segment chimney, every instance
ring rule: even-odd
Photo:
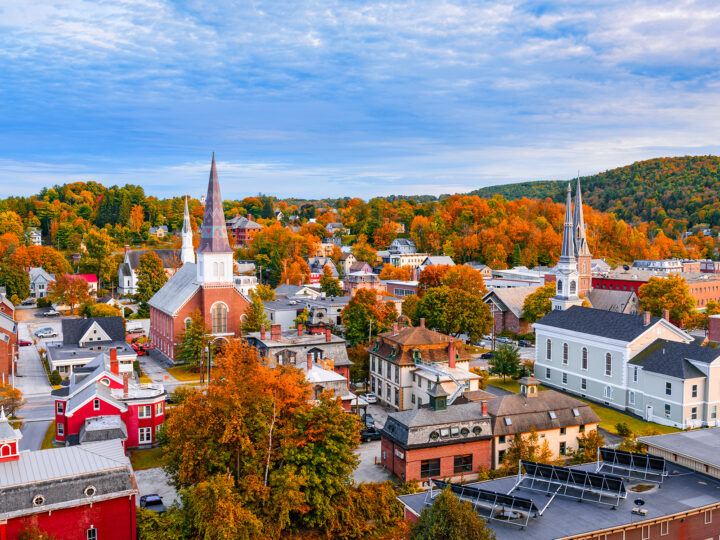
[[[303,327],[302,323],[297,323],[297,334],[298,336],[302,336],[303,334]]]
[[[251,214],[247,214],[247,219],[250,221],[252,221],[252,216]]]
[[[483,417],[487,416],[488,415],[487,410],[487,403],[484,399],[481,403],[481,412]]]
[[[290,279],[288,278],[286,278],[286,282],[285,283],[286,285],[290,285]]]
[[[398,334],[399,333],[398,324],[396,321],[392,326],[392,335],[394,336]]]
[[[273,324],[272,326],[271,324],[271,339],[275,341],[276,341],[280,340],[281,336],[281,325],[277,324]]]
[[[330,341],[331,343],[331,329],[328,327],[326,327],[325,330],[325,341],[329,343]]]
[[[421,328],[425,328],[425,318],[420,318],[420,326]]]
[[[648,326],[650,324],[651,320],[651,315],[649,311],[644,311],[643,315],[644,317],[644,326]]]
[[[309,371],[312,369],[313,365],[313,354],[310,352],[308,352],[307,355],[307,370]]]
[[[126,398],[129,396],[129,374],[124,372],[123,377],[123,397]]]
[[[456,341],[451,341],[448,345],[448,367],[452,369],[456,367]]]
[[[264,324],[262,324],[260,328],[260,336],[262,340],[265,340],[266,336],[266,329]]]
[[[111,373],[119,376],[119,365],[117,357],[117,351],[114,347],[110,349],[110,367]]]
[[[670,321],[669,310],[665,309],[664,311],[663,309],[663,318],[667,321],[669,322]]]
[[[130,246],[126,244],[125,246],[124,244],[124,251],[126,254],[129,250]]]

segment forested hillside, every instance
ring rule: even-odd
[[[720,226],[720,156],[687,156],[674,158],[660,158],[639,162],[592,176],[581,177],[585,204],[601,211],[612,212],[619,218],[629,222],[638,221],[654,222],[671,235],[699,225]],[[488,187],[470,193],[489,198],[498,193],[508,199],[549,197],[558,202],[564,200],[567,181],[539,181]]]

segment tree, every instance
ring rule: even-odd
[[[91,298],[89,290],[89,285],[87,281],[81,277],[65,274],[56,276],[56,280],[48,285],[48,297],[52,302],[66,305],[70,307],[70,313],[73,314],[77,306],[81,304],[90,302]]]
[[[347,349],[348,358],[354,363],[350,368],[350,379],[356,382],[369,380],[369,353],[366,348],[366,344],[361,343]]]
[[[90,304],[85,307],[85,312],[88,317],[109,317],[122,316],[122,314],[118,308],[105,303],[98,303],[94,304]]]
[[[6,413],[10,416],[14,416],[16,412],[25,402],[22,396],[22,392],[18,388],[14,388],[8,384],[0,384],[0,407],[3,407]]]
[[[490,372],[494,374],[502,375],[504,381],[506,376],[512,376],[517,374],[520,368],[520,356],[518,347],[508,344],[501,344],[489,362]]]
[[[342,321],[346,328],[345,338],[353,345],[366,341],[370,331],[375,335],[389,330],[392,323],[397,320],[397,311],[392,303],[378,301],[376,290],[364,289],[359,289],[341,313]]]
[[[505,475],[516,474],[518,470],[518,465],[520,460],[532,461],[540,463],[549,464],[555,463],[552,452],[549,447],[548,441],[545,439],[542,445],[539,444],[539,438],[537,433],[533,427],[527,435],[519,433],[514,435],[499,468]]]
[[[84,243],[87,251],[87,255],[92,264],[93,269],[101,283],[110,281],[115,265],[112,255],[115,248],[115,244],[112,238],[105,229],[98,231],[91,229],[84,238]]]
[[[542,318],[551,311],[551,303],[550,299],[555,296],[555,282],[550,282],[539,288],[525,298],[523,305],[523,317],[528,323],[533,323]]]
[[[17,268],[22,268],[41,267],[49,273],[54,274],[68,273],[71,269],[69,264],[61,254],[52,247],[31,245],[32,246],[19,246],[9,258],[10,263]]]
[[[441,279],[442,285],[452,288],[464,290],[480,297],[484,296],[487,292],[482,274],[469,266],[463,265],[448,266]]]
[[[675,273],[666,278],[656,277],[651,277],[648,282],[639,288],[639,303],[642,310],[649,311],[654,316],[658,317],[662,316],[664,310],[669,310],[670,320],[682,322],[691,317],[696,305],[695,299],[691,296],[685,279]]]
[[[604,437],[598,432],[600,431],[594,429],[577,437],[578,445],[578,449],[571,453],[571,460],[573,464],[580,464],[597,460],[598,450],[600,447],[604,446],[605,442]]]
[[[24,237],[24,229],[22,219],[16,212],[10,211],[6,211],[4,212],[0,212],[0,234],[13,233],[18,238]]]
[[[450,266],[448,265],[429,265],[424,268],[420,274],[418,288],[418,294],[421,296],[426,291],[431,288],[440,287],[443,283],[443,279]]]
[[[360,234],[357,239],[355,244],[352,247],[352,252],[358,261],[363,261],[373,265],[377,258],[377,252],[367,242],[367,236],[364,234]]]
[[[270,321],[265,311],[264,304],[260,295],[254,291],[250,291],[250,298],[251,302],[245,312],[245,316],[243,320],[242,328],[243,332],[258,332],[263,327],[268,328]]]
[[[473,373],[480,376],[482,378],[478,382],[478,386],[480,390],[485,390],[489,382],[490,378],[490,373],[487,371],[478,367],[473,367],[469,369]]]
[[[420,300],[418,296],[413,294],[405,298],[401,306],[401,311],[404,316],[408,317],[413,325],[417,325],[419,323],[418,310]]]
[[[283,261],[283,269],[279,280],[283,283],[287,283],[297,285],[301,285],[310,279],[310,270],[306,261],[297,256],[288,261]]]
[[[412,273],[410,267],[406,266],[396,267],[390,263],[386,263],[383,267],[379,275],[379,279],[384,280],[391,280],[410,281],[412,277]]]
[[[150,312],[147,304],[154,294],[166,283],[168,279],[161,260],[157,254],[153,251],[148,251],[140,257],[138,268],[136,272],[138,280],[137,288],[138,292],[137,294],[140,305],[140,310],[144,313]]]
[[[454,540],[458,539],[477,540],[495,540],[495,534],[489,529],[469,502],[459,500],[453,493],[449,486],[434,500],[432,506],[424,508],[418,519],[412,527],[410,538],[414,540]]]
[[[139,233],[145,219],[143,207],[139,205],[135,205],[132,209],[130,213],[130,222],[131,228],[135,233]]]
[[[186,363],[196,366],[200,364],[202,352],[204,346],[205,336],[210,330],[206,326],[203,316],[199,309],[191,314],[189,324],[186,324],[185,331],[181,334],[178,346],[178,359]]]
[[[5,287],[7,296],[11,297],[15,294],[19,299],[24,299],[28,297],[30,293],[29,284],[29,274],[23,269],[17,268],[13,266],[5,264],[5,265],[0,266],[0,285]]]
[[[338,297],[343,296],[343,291],[338,280],[333,277],[330,267],[327,264],[323,269],[323,275],[320,281],[321,289],[327,296],[332,297]]]
[[[254,294],[264,301],[275,301],[276,297],[274,289],[268,285],[258,284],[253,290]]]
[[[481,298],[466,291],[442,286],[430,288],[420,300],[417,311],[417,316],[426,319],[426,325],[440,332],[455,336],[465,334],[473,341],[478,340],[492,328],[493,321],[488,305],[483,302]]]

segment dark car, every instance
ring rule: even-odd
[[[18,340],[18,346],[27,346],[32,345],[32,342],[28,340]]]
[[[485,352],[487,353],[482,353],[480,357],[482,359],[489,359],[493,358],[494,354],[493,352]]]
[[[25,306],[30,305],[35,305],[36,303],[35,299],[31,298],[27,298],[21,302],[21,305]]]
[[[165,513],[166,509],[160,496],[156,494],[152,494],[148,495],[140,496],[140,506],[149,510],[159,513]]]
[[[363,423],[369,428],[374,428],[375,425],[373,416],[369,413],[366,413],[362,419]]]
[[[380,432],[374,427],[369,427],[360,431],[360,438],[361,442],[365,442],[375,440],[380,440],[381,436]]]
[[[519,347],[533,347],[533,343],[531,341],[522,339],[518,343]]]

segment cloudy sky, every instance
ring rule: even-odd
[[[211,153],[215,150],[225,198],[262,193],[302,197],[454,193],[500,183],[588,174],[655,156],[720,153],[720,4],[715,0],[556,2],[405,0],[289,1],[37,0],[30,2],[0,0],[0,196],[34,193],[43,185],[93,179],[108,185],[134,183],[159,196],[204,191]]]

